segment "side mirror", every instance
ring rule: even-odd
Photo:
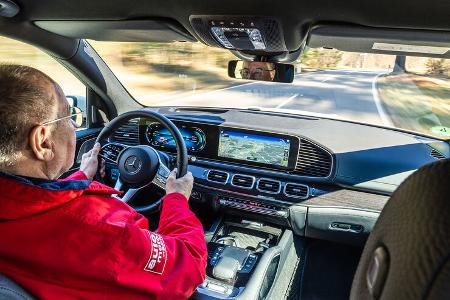
[[[67,95],[66,98],[71,108],[75,109],[76,110],[80,110],[82,111],[83,123],[82,127],[85,127],[86,125],[86,107],[87,107],[86,103],[86,99],[84,96],[74,95]]]
[[[294,65],[277,63],[271,62],[267,62],[245,61],[234,60],[228,62],[228,75],[232,78],[252,80],[266,81],[287,83],[291,83],[294,78]]]

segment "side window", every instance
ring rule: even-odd
[[[36,47],[5,37],[0,37],[0,61],[3,63],[11,63],[25,65],[35,68],[44,72],[59,84],[67,97],[70,104],[76,106],[82,110],[83,110],[83,116],[85,119],[86,99],[86,86],[81,82],[65,68],[49,55]],[[81,129],[85,127],[86,122],[84,121]]]

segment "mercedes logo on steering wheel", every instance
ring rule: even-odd
[[[136,173],[140,170],[142,166],[142,162],[137,156],[133,155],[132,155],[125,160],[124,167],[127,172],[131,174],[135,174]]]

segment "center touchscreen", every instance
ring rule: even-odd
[[[289,153],[291,146],[291,141],[285,138],[259,135],[247,133],[223,130],[221,130],[219,139],[218,156],[221,157],[258,163],[283,167],[288,167],[289,157]]]

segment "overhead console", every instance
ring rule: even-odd
[[[288,51],[287,50],[280,22],[274,18],[245,16],[216,16],[192,15],[189,19],[192,26],[196,33],[202,40],[202,41],[210,46],[225,48],[231,50],[235,50],[260,51],[276,53]]]

